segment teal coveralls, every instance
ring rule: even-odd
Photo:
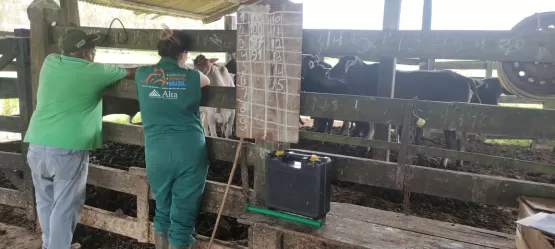
[[[202,198],[209,165],[204,131],[201,124],[199,111],[201,98],[200,77],[199,70],[181,68],[175,59],[163,57],[156,65],[141,67],[136,71],[135,79],[145,138],[145,155],[147,178],[156,201],[156,207],[154,221],[155,232],[168,232],[170,244],[179,247],[195,243],[193,236],[196,218]]]

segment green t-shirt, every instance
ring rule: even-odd
[[[51,54],[46,57],[40,72],[37,94],[37,106],[31,118],[24,142],[62,148],[85,150],[91,150],[102,147],[102,97],[104,89],[126,76],[126,70],[120,67],[98,63],[92,63],[82,59],[55,54]]]
[[[145,140],[146,157],[147,163],[168,163],[173,160],[167,157],[174,157],[173,161],[178,160],[179,155],[166,156],[168,152],[177,147],[183,148],[183,155],[189,158],[191,162],[197,162],[205,159],[206,153],[204,132],[200,118],[201,89],[200,84],[200,72],[194,69],[181,68],[174,59],[163,57],[156,65],[137,68],[135,79]]]

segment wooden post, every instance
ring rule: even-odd
[[[553,151],[554,145],[552,140],[543,138],[539,138],[541,139],[534,139],[530,145],[531,150],[542,150]],[[543,103],[543,109],[555,109],[555,101],[546,101],[544,102]]]
[[[432,23],[432,0],[424,0],[423,8],[422,25],[422,31],[431,31]],[[434,69],[434,65],[435,59],[420,58],[420,70],[430,70]]]
[[[494,65],[495,62],[491,61],[487,61],[486,64],[486,72],[485,77],[492,77],[493,73],[493,69]]]
[[[236,110],[237,114],[236,131],[238,137],[255,139],[254,199],[255,205],[263,205],[265,198],[265,174],[266,170],[265,159],[270,151],[278,149],[285,149],[289,147],[289,143],[297,143],[299,134],[298,119],[300,112],[300,86],[302,43],[302,5],[280,0],[240,6],[237,13],[237,70]]]
[[[36,95],[38,87],[40,70],[45,57],[53,50],[50,43],[51,39],[51,32],[50,27],[58,23],[61,15],[59,5],[53,0],[35,0],[28,6],[27,11],[28,17],[30,21],[30,54],[31,58],[30,63],[31,89],[31,101],[27,102],[32,105],[26,108],[33,108],[27,111],[33,111],[36,107]],[[35,219],[35,231],[40,232],[40,224],[38,219]],[[35,218],[36,208],[27,215]],[[32,191],[33,199],[34,197],[34,189],[26,191]],[[34,205],[34,199],[33,200],[33,207]]]
[[[149,212],[149,198],[150,190],[148,182],[145,174],[145,170],[140,168],[132,167],[129,169],[129,173],[139,176],[142,180],[135,182],[137,190],[137,214],[138,226],[140,231],[139,235],[136,239],[141,243],[145,243],[149,242],[150,227]]]
[[[18,37],[17,42],[18,55],[16,60],[17,70],[17,83],[19,102],[20,121],[21,129],[21,137],[24,138],[33,112],[32,92],[31,69],[30,46],[30,38],[29,40],[30,31],[25,29],[16,29],[13,34]],[[23,173],[23,191],[26,203],[27,219],[34,221],[36,220],[36,210],[34,190],[31,173],[29,168],[25,166]],[[28,148],[28,144],[22,143],[21,145],[22,155],[26,162]]]
[[[394,94],[395,81],[396,63],[397,59],[390,57],[381,57],[380,60],[378,84],[378,88],[377,95],[380,97],[384,97],[393,98]],[[399,28],[401,5],[401,0],[388,0],[384,2],[383,30],[398,30]],[[376,124],[375,133],[375,139],[383,141],[391,141],[391,125],[380,124]],[[389,150],[377,149],[373,149],[373,158],[377,160],[389,161]]]
[[[432,23],[432,0],[424,0],[423,8],[422,23],[422,31],[431,31]],[[420,58],[420,62],[419,69],[422,70],[433,70],[434,68],[435,59]],[[427,128],[422,128],[422,136],[425,137],[430,137],[430,130]]]
[[[78,0],[60,0],[60,6],[62,10],[62,20],[61,20],[64,26],[76,26],[76,27],[80,26],[80,16],[79,11]]]
[[[33,109],[36,108],[36,95],[38,87],[39,75],[42,64],[46,56],[53,51],[53,47],[50,42],[51,40],[51,32],[50,28],[54,25],[60,23],[61,9],[57,3],[53,0],[34,0],[27,9],[28,17],[30,21],[30,38],[31,42],[30,46],[31,62],[32,97]]]
[[[237,28],[237,18],[234,16],[225,16],[224,23],[224,29],[227,30],[236,30]],[[228,62],[233,57],[234,53],[226,53],[226,62]]]
[[[267,224],[259,223],[254,223],[249,229],[249,249],[257,249],[261,248],[268,249],[283,249],[283,232],[270,228]]]

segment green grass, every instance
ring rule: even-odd
[[[103,117],[103,121],[113,122],[116,123],[120,123],[125,124],[130,123],[130,118],[128,115],[122,114],[111,114],[113,115],[108,115]],[[131,118],[131,123],[138,123],[142,122],[140,113],[138,113],[138,114]]]
[[[485,142],[488,143],[496,144],[509,145],[528,146],[531,144],[532,140],[520,139],[486,139]]]
[[[17,99],[0,99],[0,115],[4,115],[7,116],[11,115],[15,115],[19,114],[19,100]]]
[[[113,115],[108,115],[103,117],[103,121],[105,121],[117,123],[123,123],[121,124],[129,123],[129,116],[124,114],[111,114]]]

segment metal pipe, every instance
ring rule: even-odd
[[[323,222],[319,220],[316,220],[299,216],[282,212],[254,206],[248,204],[246,208],[245,212],[249,212],[258,213],[274,217],[291,221],[309,225],[317,227],[321,227],[323,224]]]

